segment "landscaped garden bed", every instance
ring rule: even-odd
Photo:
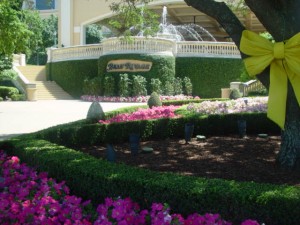
[[[19,156],[23,160],[40,171],[48,171],[49,175],[60,180],[65,180],[72,192],[86,200],[90,199],[95,207],[103,202],[106,197],[121,198],[131,197],[135,201],[139,203],[142,208],[150,208],[152,203],[169,203],[175,213],[181,213],[186,219],[191,213],[198,212],[203,215],[208,212],[219,213],[227,220],[240,224],[247,218],[257,219],[261,223],[277,225],[282,224],[296,225],[299,220],[299,209],[300,193],[297,173],[282,171],[274,167],[276,154],[279,148],[279,129],[266,118],[265,107],[258,107],[252,99],[241,99],[235,102],[215,102],[216,107],[209,107],[211,114],[203,113],[201,105],[191,105],[170,110],[165,112],[170,116],[162,119],[151,118],[151,110],[139,111],[141,117],[136,120],[137,116],[131,113],[137,111],[136,107],[129,108],[107,113],[101,121],[84,120],[54,127],[38,132],[22,136],[14,140],[2,143],[0,146],[10,154]],[[141,153],[135,156],[128,154],[128,136],[134,131],[140,134],[141,146],[149,146],[154,149],[152,153]],[[117,150],[117,158],[116,163],[107,162],[105,158],[106,144],[112,144]],[[184,128],[186,123],[194,123],[194,138],[186,145],[184,138]],[[238,137],[237,121],[241,119],[247,120],[247,136],[243,138]],[[194,139],[197,134],[205,135],[207,139],[199,141]],[[98,159],[87,154],[94,151],[104,159]],[[268,133],[269,138],[257,138],[258,133]],[[295,178],[289,179],[280,179],[286,176]],[[241,108],[243,113],[235,110]],[[247,113],[251,107],[253,112]],[[289,186],[276,184],[288,184]],[[122,119],[113,120],[118,117]],[[264,173],[269,170],[273,172]],[[253,177],[251,170],[255,173]],[[123,113],[128,114],[119,116]]]

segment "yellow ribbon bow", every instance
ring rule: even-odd
[[[299,105],[300,105],[300,32],[285,42],[279,42],[273,43],[253,32],[247,30],[243,30],[240,46],[240,50],[249,57],[243,60],[249,75],[254,76],[261,73],[266,67],[270,65],[270,81],[268,105],[268,117],[281,127],[281,129],[284,129],[286,113],[286,105],[288,85],[288,78],[291,83]]]

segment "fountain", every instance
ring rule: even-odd
[[[162,21],[159,26],[160,29],[156,36],[158,37],[175,40],[176,41],[212,41],[216,42],[216,39],[205,29],[203,27],[196,24],[190,24],[178,25],[168,24],[167,21],[167,8],[165,5],[163,8],[162,17]]]

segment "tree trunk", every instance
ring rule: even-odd
[[[300,0],[287,0],[283,1],[279,0],[245,0],[245,2],[254,13],[260,21],[271,34],[277,42],[284,41],[290,38],[297,33],[300,32],[300,14],[298,10],[300,6]],[[290,83],[289,82],[286,110],[286,119],[285,128],[282,132],[281,148],[276,160],[281,166],[291,168],[300,168],[300,108]],[[184,0],[188,5],[216,19],[225,30],[239,48],[242,32],[245,28],[240,22],[235,15],[227,6],[224,2],[216,2],[213,0]],[[261,73],[257,77],[268,90],[269,88],[270,81],[269,76],[269,68],[267,68]],[[248,57],[246,55],[242,54],[242,58]]]

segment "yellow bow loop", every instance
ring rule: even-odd
[[[268,106],[268,117],[276,123],[283,129],[284,129],[286,113],[286,106],[288,83],[288,79],[291,83],[298,102],[300,106],[300,32],[285,42],[273,43],[251,31],[245,30],[242,35],[240,46],[240,50],[249,57],[245,59],[244,58],[245,66],[250,76],[254,76],[261,73],[266,67],[270,66],[270,82]]]

